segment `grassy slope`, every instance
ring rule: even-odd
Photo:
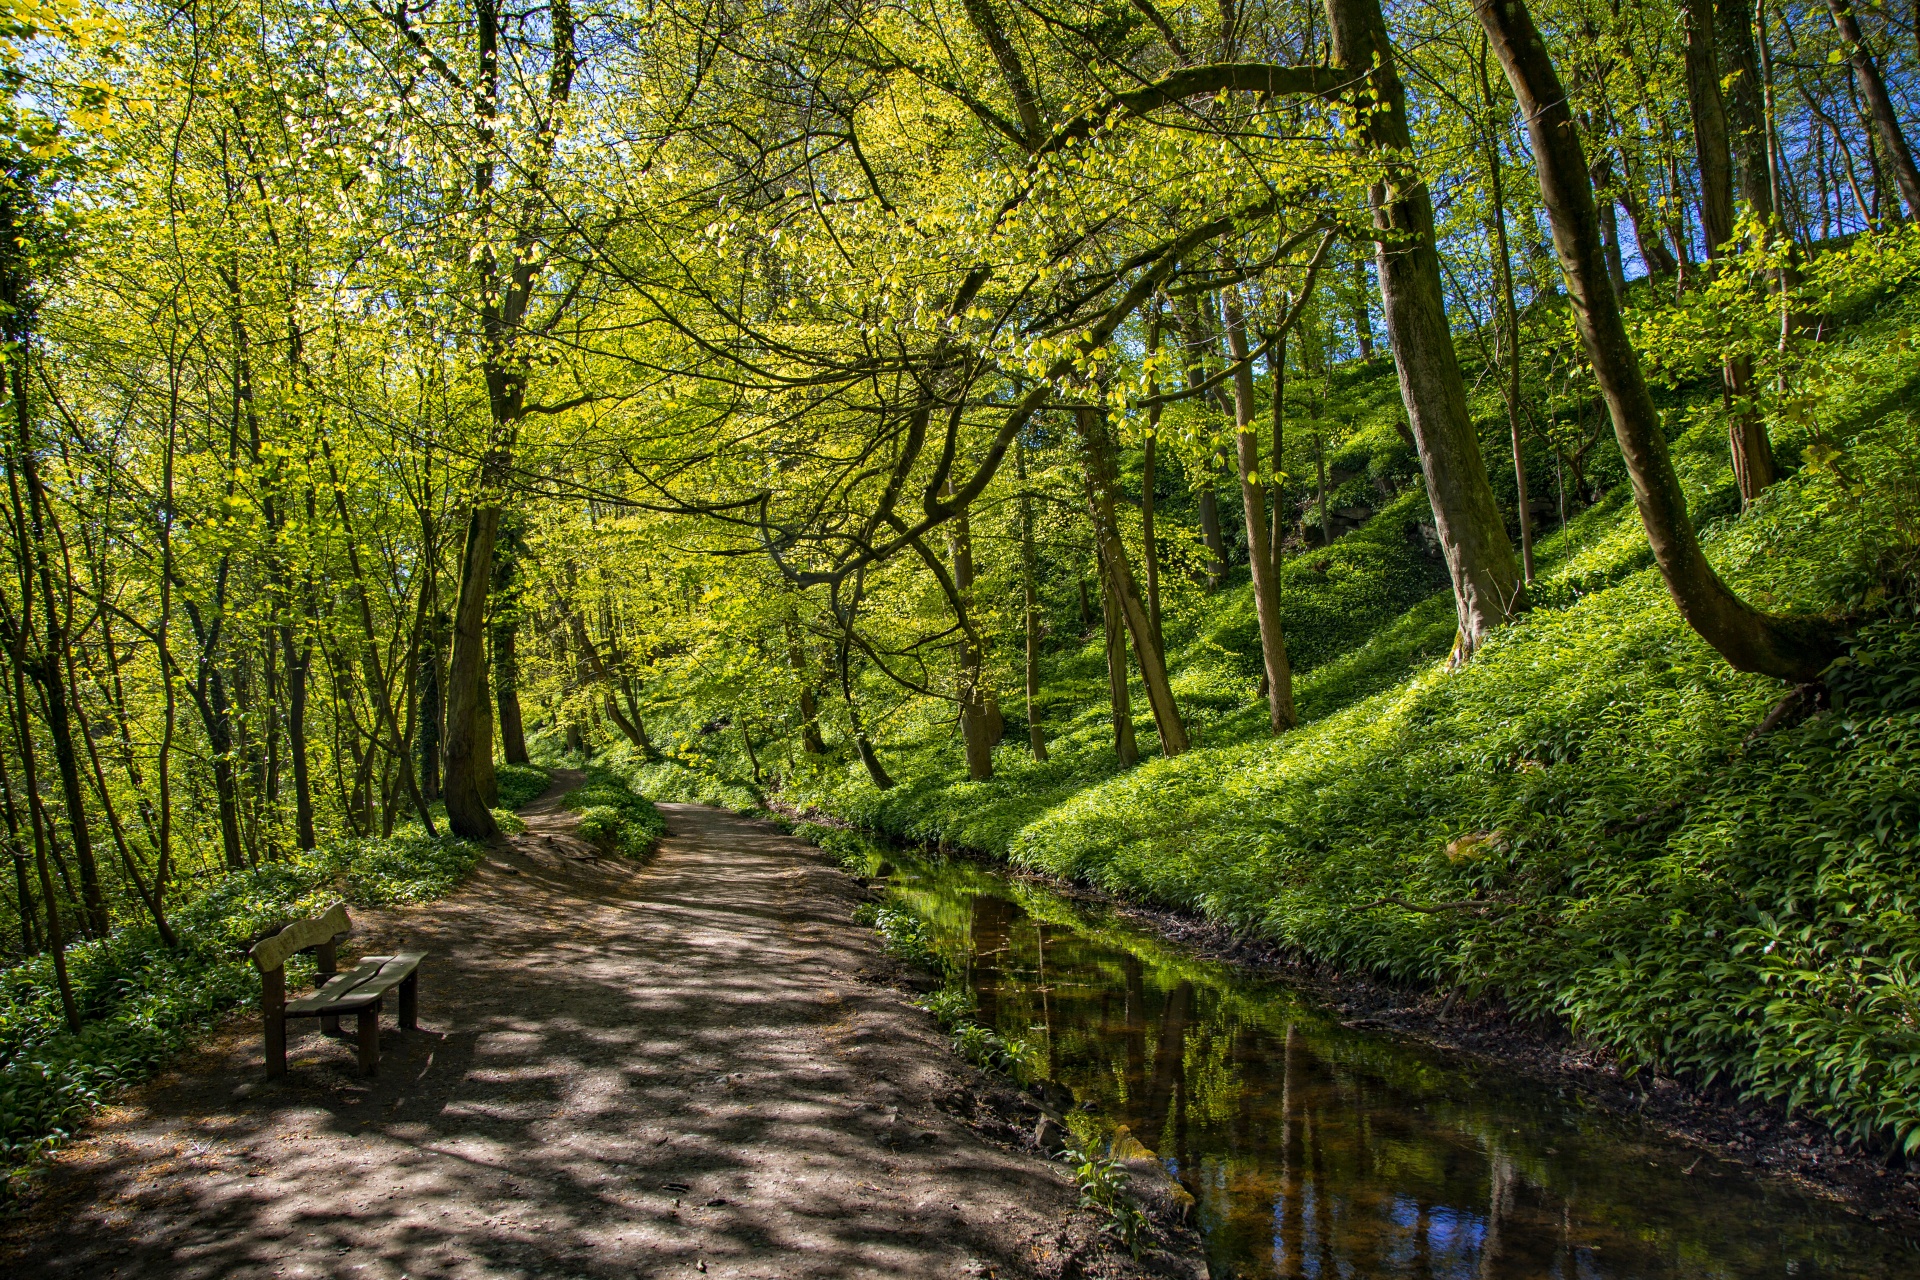
[[[1273,741],[1250,694],[1251,617],[1244,588],[1226,593],[1173,639],[1176,686],[1200,727],[1200,749],[1120,773],[1111,762],[1100,655],[1093,645],[1054,660],[1046,692],[1054,758],[1034,764],[1011,732],[990,782],[968,783],[949,727],[933,725],[886,748],[900,787],[880,794],[854,769],[794,785],[791,795],[891,834],[968,846],[1136,897],[1194,909],[1340,965],[1497,996],[1521,1012],[1559,1017],[1627,1059],[1793,1102],[1845,1130],[1920,1147],[1920,883],[1915,837],[1920,771],[1920,649],[1908,614],[1866,628],[1853,667],[1836,675],[1836,711],[1745,746],[1781,688],[1732,671],[1681,624],[1657,576],[1623,488],[1543,542],[1535,610],[1454,674],[1437,665],[1452,639],[1452,610],[1403,538],[1411,496],[1387,508],[1367,529],[1288,566],[1288,619],[1305,725]],[[1774,430],[1789,459],[1814,428],[1851,446],[1843,465],[1780,484],[1745,518],[1708,520],[1704,532],[1716,564],[1751,599],[1767,607],[1871,612],[1894,562],[1910,548],[1917,432],[1904,404],[1915,364],[1898,307],[1862,320],[1824,362],[1830,377],[1815,416]],[[1674,444],[1697,514],[1732,512],[1723,438],[1705,417]],[[1381,900],[1475,904],[1422,914]],[[1143,705],[1135,707],[1145,753],[1155,746]]]

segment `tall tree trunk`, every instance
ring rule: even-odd
[[[1132,767],[1138,760],[1138,748],[1133,724],[1127,667],[1126,630],[1116,606],[1114,578],[1103,545],[1099,555],[1101,598],[1104,632],[1104,646],[1109,686],[1110,708],[1116,754],[1122,768]]]
[[[1156,516],[1157,462],[1157,440],[1162,407],[1157,401],[1159,386],[1157,378],[1150,376],[1147,390],[1150,403],[1147,434],[1143,444],[1142,499],[1143,560],[1149,617],[1157,642],[1164,648],[1159,582],[1159,563]],[[1156,356],[1160,351],[1163,327],[1159,305],[1157,301],[1149,326],[1147,345],[1149,357]]]
[[[508,764],[525,765],[531,763],[525,737],[522,710],[518,695],[518,672],[516,648],[517,626],[510,623],[497,625],[494,632],[494,653],[495,699],[502,757]]]
[[[1517,498],[1517,511],[1524,581],[1530,585],[1534,580],[1533,535],[1528,482],[1523,449],[1520,400],[1521,388],[1520,337],[1506,218],[1503,163],[1499,133],[1506,131],[1504,122],[1500,131],[1489,129],[1483,141],[1488,169],[1494,261],[1500,295],[1503,359],[1503,394],[1508,420]],[[1489,111],[1495,108],[1495,99],[1487,72],[1484,44],[1476,61],[1484,101]]]
[[[533,232],[523,227],[516,238],[519,251],[504,263],[486,245],[478,246],[480,319],[484,348],[482,364],[491,428],[465,536],[454,621],[453,651],[447,675],[447,717],[443,758],[443,788],[449,823],[456,834],[471,839],[491,839],[499,834],[485,791],[492,777],[491,741],[479,738],[483,726],[491,730],[491,712],[485,707],[487,607],[493,556],[517,430],[526,413],[528,358],[518,345],[522,323],[536,283]],[[478,0],[475,11],[478,66],[473,89],[474,117],[480,154],[474,165],[473,194],[482,201],[491,198],[496,175],[495,127],[499,114],[499,0]],[[552,121],[562,117],[576,66],[572,9],[568,0],[555,0],[550,6],[550,60],[547,95]],[[551,132],[546,135],[546,159],[551,161],[553,145]]]
[[[1684,0],[1682,11],[1685,39],[1685,65],[1690,113],[1701,186],[1701,212],[1708,259],[1718,258],[1733,234],[1734,220],[1733,179],[1728,121],[1721,93],[1721,77],[1716,45],[1713,0]]]
[[[518,690],[516,638],[521,618],[519,561],[523,550],[520,530],[517,524],[505,528],[495,551],[490,628],[493,668],[494,699],[502,758],[510,764],[529,764]]]
[[[311,784],[307,731],[308,692],[313,646],[313,640],[296,638],[294,626],[290,623],[278,628],[286,676],[286,729],[294,789],[296,842],[301,850],[311,850],[317,846]]]
[[[802,748],[805,754],[822,757],[827,751],[820,729],[815,682],[808,669],[805,651],[796,625],[790,617],[786,625],[790,666],[800,686],[798,700],[801,719]]]
[[[1582,150],[1559,78],[1523,0],[1488,0],[1477,12],[1519,101],[1532,144],[1540,186],[1582,341],[1607,404],[1657,565],[1683,618],[1736,668],[1796,680],[1813,679],[1840,650],[1830,626],[1820,619],[1761,614],[1728,589],[1705,558],[1688,515],[1658,416],[1605,274],[1598,241],[1597,218]]]
[[[1137,590],[1126,549],[1117,528],[1117,471],[1105,413],[1097,409],[1076,410],[1076,420],[1087,455],[1088,494],[1103,590],[1110,592],[1122,623],[1131,635],[1142,678],[1161,739],[1163,754],[1173,757],[1189,747],[1188,733],[1179,715],[1166,672],[1164,654],[1152,631],[1151,620]]]
[[[21,623],[29,616],[25,596],[38,590],[42,633],[39,650],[28,655],[29,637],[17,637],[18,655],[42,694],[45,721],[60,777],[62,795],[80,876],[82,901],[88,932],[105,938],[111,925],[93,849],[68,707],[68,692],[62,670],[69,632],[56,593],[49,523],[49,500],[40,477],[28,392],[28,371],[33,335],[27,323],[33,308],[17,240],[23,233],[17,228],[11,200],[0,197],[0,299],[10,314],[0,317],[0,324],[13,348],[5,353],[15,437],[9,476],[21,562]],[[20,734],[23,739],[30,734],[23,707]]]
[[[476,505],[469,515],[454,622],[453,650],[448,672],[442,789],[450,827],[456,835],[473,840],[490,840],[500,833],[484,791],[483,775],[491,773],[491,740],[480,738],[485,708],[486,608],[491,578],[491,562],[500,516],[498,505]],[[490,727],[489,714],[483,722]]]
[[[1373,356],[1374,340],[1371,319],[1371,305],[1372,288],[1365,256],[1356,253],[1352,263],[1355,305],[1354,320],[1361,361],[1370,361]]]
[[[209,741],[224,856],[228,869],[243,869],[248,865],[240,830],[238,783],[233,767],[234,743],[232,711],[227,697],[225,677],[208,655],[205,664],[212,669],[207,674],[204,719]]]
[[[1525,590],[1502,519],[1490,489],[1455,352],[1442,291],[1428,186],[1406,159],[1413,154],[1404,97],[1378,0],[1325,0],[1335,64],[1366,75],[1367,92],[1378,106],[1364,114],[1364,145],[1395,165],[1388,180],[1372,192],[1375,224],[1380,231],[1376,255],[1388,333],[1436,521],[1436,528],[1453,580],[1459,628],[1453,660],[1466,661],[1490,633],[1525,605]]]
[[[498,805],[499,799],[494,756],[495,734],[495,721],[493,700],[489,695],[487,672],[483,671],[480,695],[476,702],[477,725],[475,730],[476,744],[476,783],[481,797],[490,810]]]
[[[1643,190],[1633,166],[1627,160],[1623,142],[1621,152],[1623,169],[1626,176],[1617,196],[1620,207],[1627,213],[1639,253],[1649,272],[1654,275],[1670,275],[1677,270],[1678,264],[1661,241],[1641,198]]]
[[[1608,272],[1617,297],[1624,298],[1627,286],[1619,235],[1616,199],[1612,177],[1612,155],[1607,147],[1597,147],[1590,163],[1589,174],[1595,193]],[[1586,118],[1590,134],[1597,133],[1590,118]]]
[[[1268,359],[1271,382],[1270,421],[1271,443],[1269,534],[1269,551],[1276,583],[1281,568],[1282,546],[1285,537],[1284,512],[1285,503],[1284,486],[1285,369],[1287,348],[1287,333],[1284,329],[1275,339]]]
[[[1827,0],[1836,29],[1844,44],[1860,93],[1864,99],[1908,210],[1914,217],[1920,217],[1920,175],[1878,65],[1866,45],[1852,10],[1851,0]]]
[[[1271,732],[1278,734],[1298,723],[1280,612],[1279,584],[1271,548],[1264,490],[1259,481],[1259,441],[1256,427],[1254,386],[1238,291],[1230,287],[1223,294],[1224,325],[1230,359],[1238,366],[1233,382],[1238,470],[1245,517],[1252,585],[1268,696]]]
[[[429,616],[428,631],[422,649],[418,682],[420,709],[418,749],[422,795],[430,800],[440,798],[440,762],[445,724],[444,687],[443,682],[445,637],[450,623],[443,611],[436,609]],[[430,582],[422,589],[434,593],[434,584]]]
[[[1768,118],[1754,36],[1755,0],[1717,0],[1714,6],[1723,97],[1733,152],[1739,194],[1757,220],[1771,226],[1777,212],[1769,156]]]
[[[1325,457],[1325,439],[1323,434],[1317,433],[1314,438],[1317,479],[1317,499],[1318,523],[1322,547],[1331,544],[1332,536],[1329,520],[1327,475]]]
[[[1701,207],[1709,261],[1723,259],[1735,229],[1734,172],[1731,149],[1735,139],[1722,93],[1722,68],[1718,57],[1714,0],[1686,0],[1686,71],[1701,184]],[[1750,358],[1738,354],[1723,361],[1723,387],[1729,418],[1730,455],[1743,506],[1752,502],[1776,477],[1771,444],[1752,399]],[[1745,141],[1753,136],[1743,130],[1742,186],[1761,194],[1757,213],[1768,208],[1763,151]],[[1745,68],[1734,68],[1735,81],[1745,75],[1750,97],[1753,86],[1750,55]],[[1750,30],[1744,12],[1733,24],[1744,35]],[[1761,165],[1757,175],[1749,171],[1750,160]],[[1750,38],[1744,52],[1751,54]],[[1748,122],[1757,131],[1758,120]]]
[[[1024,448],[1015,448],[1016,475],[1019,485],[1018,514],[1024,615],[1026,716],[1029,728],[1030,751],[1034,760],[1045,761],[1048,757],[1045,731],[1038,699],[1039,692],[1042,625],[1037,597],[1036,558],[1033,540],[1033,516],[1031,495],[1026,487],[1027,477]]]
[[[1215,592],[1223,585],[1227,567],[1223,533],[1219,512],[1215,477],[1217,473],[1217,455],[1209,455],[1205,465],[1205,474],[1202,487],[1197,494],[1197,508],[1201,527],[1202,543],[1206,550],[1205,577],[1206,587],[1209,592]]]
[[[880,760],[866,729],[864,719],[854,694],[851,676],[851,635],[861,587],[856,583],[854,600],[840,620],[842,624],[837,649],[837,664],[841,688],[849,718],[849,726],[856,753],[875,787],[883,791],[891,789],[895,784]]]
[[[56,894],[49,868],[47,846],[54,834],[46,828],[38,801],[39,783],[20,653],[12,655],[12,714],[15,743],[19,756],[45,916],[47,944],[52,956],[57,988],[68,1032],[79,1033],[82,1019],[73,992],[66,957],[66,942]],[[16,645],[24,638],[15,636]]]
[[[948,525],[948,539],[953,581],[953,605],[960,628],[957,656],[956,689],[960,725],[970,779],[981,782],[993,774],[993,748],[998,737],[991,722],[997,718],[997,708],[990,714],[984,674],[984,654],[972,623],[972,592],[975,576],[972,554],[970,517],[963,508]],[[949,483],[948,496],[952,496],[953,486]]]
[[[29,878],[29,861],[19,819],[10,772],[7,767],[4,749],[0,747],[0,813],[4,814],[7,831],[7,851],[15,873],[17,916],[21,930],[21,957],[26,958],[39,951],[36,924],[37,911]]]

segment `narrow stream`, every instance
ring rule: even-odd
[[[1911,1277],[1920,1274],[1920,1246],[1835,1208],[1598,1114],[1552,1089],[1501,1078],[1382,1034],[1351,1030],[1284,987],[1196,959],[1140,930],[1092,916],[1057,895],[968,863],[892,854],[871,869],[887,878],[892,900],[929,924],[936,948],[963,976],[978,1001],[976,1020],[1023,1044],[1037,1070],[1074,1091],[1074,1128],[1091,1141],[1125,1123],[1194,1194],[1214,1280],[1242,1277],[1458,1280],[1624,1280],[1654,1277]]]

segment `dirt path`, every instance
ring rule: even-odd
[[[1090,1228],[1063,1174],[1036,1155],[992,1146],[933,1105],[966,1075],[924,1016],[876,978],[886,963],[849,916],[862,891],[812,849],[761,823],[697,806],[663,806],[672,830],[648,864],[592,859],[556,800],[567,778],[523,813],[532,830],[495,854],[453,898],[418,909],[360,913],[348,954],[425,948],[419,1032],[384,1031],[380,1076],[358,1078],[349,1040],[295,1029],[288,1082],[264,1088],[260,1080],[258,1017],[238,1018],[213,1042],[107,1115],[53,1165],[24,1218],[12,1224],[1,1270],[20,1276],[287,1277],[757,1276],[815,1277],[1106,1274],[1122,1264],[1089,1245]]]

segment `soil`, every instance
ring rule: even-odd
[[[165,1075],[121,1100],[45,1167],[6,1227],[0,1270],[50,1277],[516,1277],[1205,1276],[1191,1232],[1169,1231],[1139,1263],[1111,1246],[1060,1164],[1031,1149],[1023,1099],[956,1058],[852,910],[867,893],[816,850],[763,823],[699,806],[663,805],[670,832],[646,862],[604,857],[576,836],[558,797],[580,779],[568,774],[523,813],[530,831],[499,843],[460,892],[426,907],[359,911],[344,955],[424,949],[418,1031],[383,1026],[380,1073],[360,1077],[350,1036],[292,1023],[286,1081],[263,1081],[258,1014],[237,1016]]]

